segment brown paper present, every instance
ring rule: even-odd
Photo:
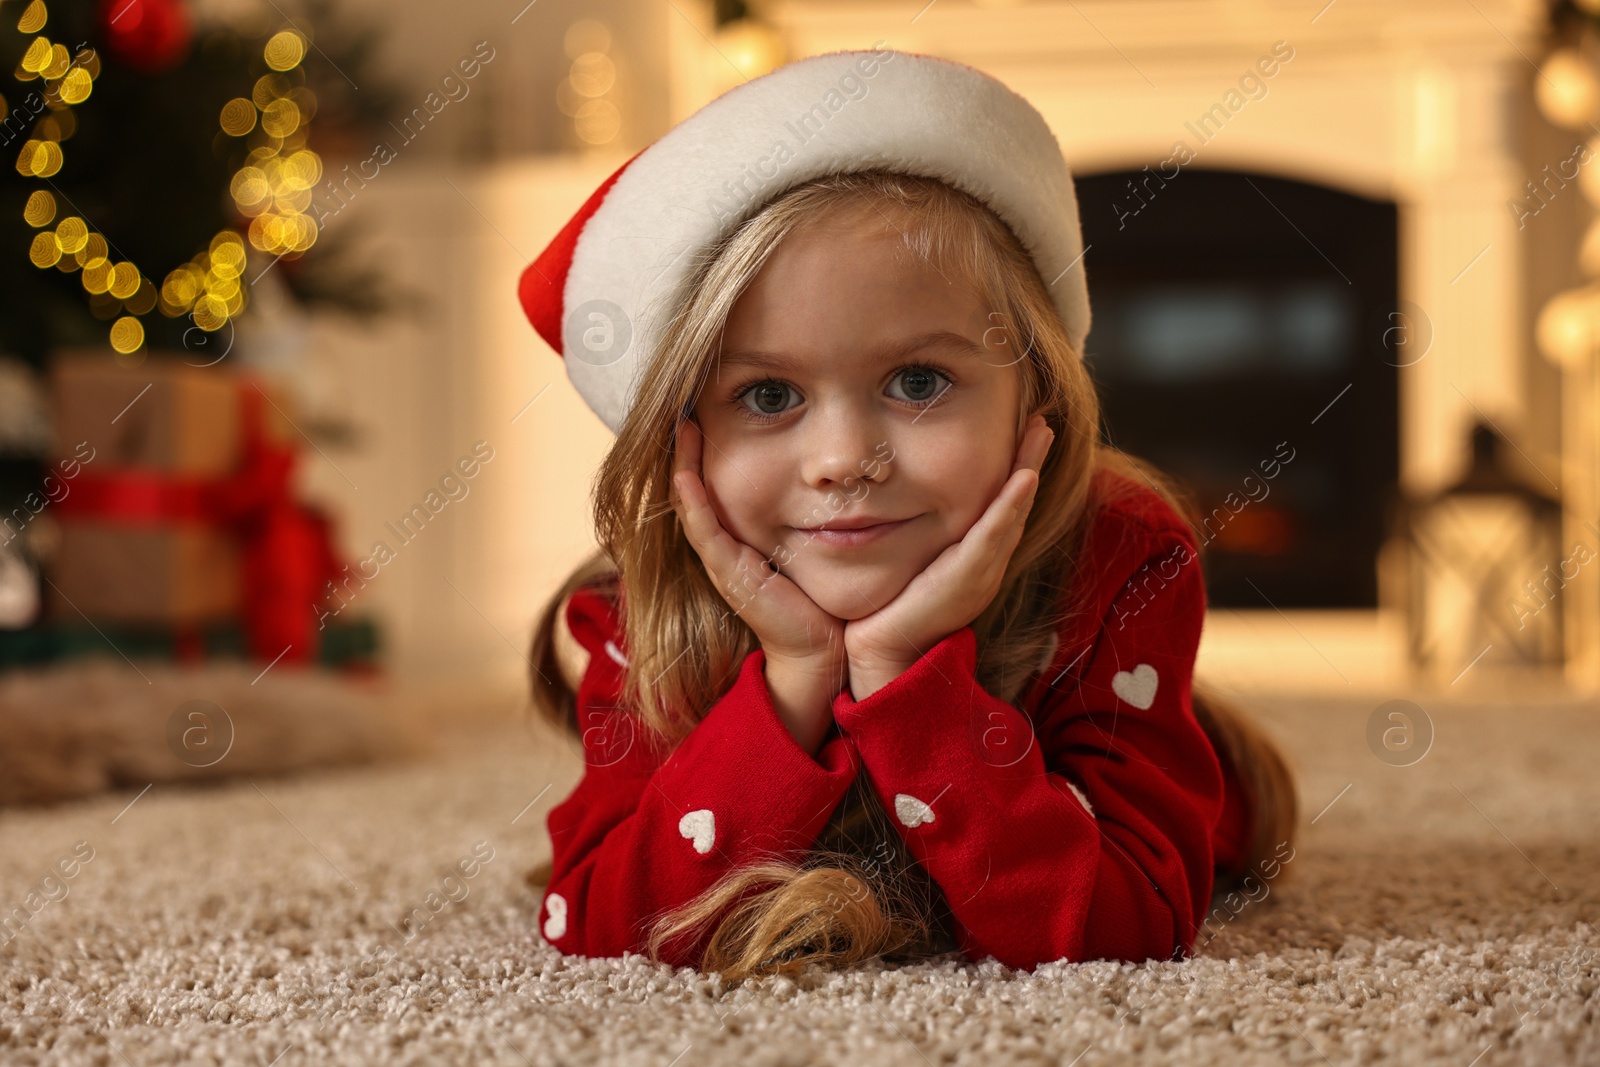
[[[225,531],[199,527],[136,527],[76,519],[62,523],[57,553],[46,588],[50,616],[63,621],[89,620],[136,624],[181,624],[223,621],[235,616],[240,608],[239,560],[234,538]]]
[[[54,451],[57,456],[69,456],[85,440],[93,448],[94,464],[101,467],[143,466],[196,475],[222,475],[234,470],[239,460],[240,434],[236,377],[222,370],[188,365],[179,357],[153,356],[134,369],[116,365],[109,349],[77,349],[58,352],[51,366],[56,426]]]
[[[56,416],[55,453],[82,463],[77,494],[67,478],[67,496],[57,510],[61,537],[48,569],[48,602],[53,617],[141,624],[197,623],[237,617],[241,610],[240,552],[233,531],[214,522],[200,505],[204,485],[236,473],[243,462],[239,390],[261,388],[268,401],[262,408],[264,432],[279,442],[297,439],[283,390],[253,378],[246,380],[224,369],[189,366],[180,354],[157,353],[135,368],[120,367],[108,349],[76,349],[58,353],[51,366]],[[118,488],[108,499],[103,490],[106,479],[116,480]],[[173,496],[194,506],[173,509]],[[84,514],[85,494],[97,501]]]

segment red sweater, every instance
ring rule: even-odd
[[[1238,857],[1248,817],[1236,777],[1215,752],[1193,715],[1190,686],[1207,601],[1191,530],[1150,488],[1104,472],[1096,486],[1117,488],[1119,498],[1096,512],[1085,547],[1089,610],[1063,622],[1051,666],[1034,676],[1016,707],[989,694],[975,682],[976,638],[970,625],[943,638],[897,679],[858,703],[847,688],[834,699],[835,731],[814,757],[798,746],[778,716],[763,679],[764,651],[749,653],[734,683],[674,750],[617,704],[626,656],[614,606],[596,591],[581,590],[569,599],[565,620],[591,657],[576,697],[586,771],[571,795],[547,815],[554,863],[539,922],[544,937],[565,954],[606,957],[642,951],[647,921],[696,897],[730,869],[773,854],[797,861],[810,849],[863,763],[910,854],[931,874],[948,900],[963,955],[1027,969],[1051,960],[1176,958],[1188,954],[1212,893],[1214,866]],[[709,931],[703,937],[671,963],[694,966]]]

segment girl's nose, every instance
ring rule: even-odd
[[[836,488],[848,493],[858,484],[868,481],[881,481],[886,468],[877,459],[887,452],[887,432],[883,424],[852,405],[842,403],[813,409],[806,420],[800,467],[803,478],[809,486],[820,489]]]

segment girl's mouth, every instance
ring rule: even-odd
[[[802,528],[798,531],[804,535],[808,543],[815,542],[836,547],[856,547],[870,544],[882,539],[907,526],[913,519],[893,521],[847,530],[843,529],[833,530],[817,528]]]

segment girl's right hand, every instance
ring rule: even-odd
[[[754,632],[770,664],[775,662],[823,677],[842,679],[846,663],[843,621],[824,611],[789,578],[770,569],[765,554],[733,537],[723,527],[713,509],[701,479],[703,435],[698,425],[690,419],[680,422],[674,459],[672,503],[687,537],[713,581],[732,609]]]

